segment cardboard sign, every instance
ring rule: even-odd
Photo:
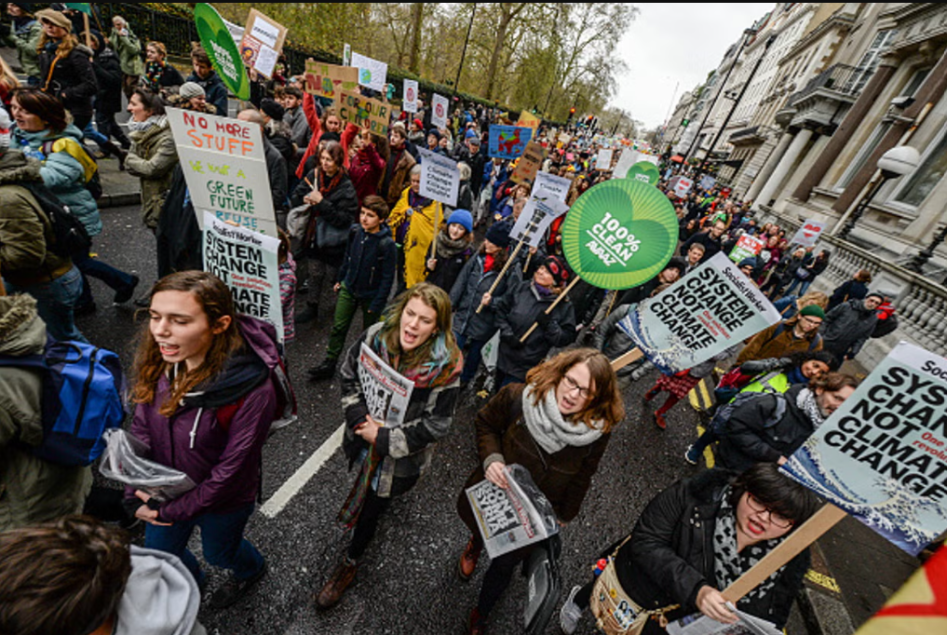
[[[571,142],[572,138],[571,136],[565,133],[559,133],[557,141],[565,146],[566,146]]]
[[[578,198],[561,226],[562,248],[570,267],[586,282],[603,289],[625,289],[639,285],[659,274],[674,253],[678,243],[678,221],[673,206],[657,188],[628,179],[612,179],[593,186]]]
[[[531,140],[527,145],[522,155],[519,159],[513,173],[510,178],[513,182],[518,183],[526,182],[533,183],[539,171],[545,156],[543,147],[537,142]]]
[[[418,112],[418,105],[417,101],[418,97],[418,81],[406,79],[403,82],[403,109],[405,112],[416,113]]]
[[[223,222],[210,212],[204,212],[203,247],[204,270],[213,274],[230,287],[237,312],[264,320],[274,325],[279,342],[283,341],[283,326],[279,279],[278,253],[280,241],[276,236],[268,236]]]
[[[947,360],[907,342],[901,342],[874,370],[857,389],[815,432],[782,468],[790,476],[826,500],[850,514],[900,548],[915,556],[947,528],[947,391]]]
[[[543,120],[526,110],[523,110],[520,114],[518,121],[516,125],[520,127],[528,127],[537,132]]]
[[[421,155],[421,177],[419,194],[424,197],[430,198],[452,207],[456,207],[460,181],[460,175],[456,162],[442,155],[422,148],[418,148]]]
[[[596,162],[596,169],[600,171],[609,171],[611,168],[611,164],[613,152],[611,149],[600,149],[597,155]]]
[[[357,90],[358,84],[358,70],[351,67],[346,67],[319,62],[311,59],[307,59],[305,69],[305,89],[307,93],[327,98],[335,101],[339,98],[341,91],[353,92]]]
[[[545,172],[539,172],[536,176],[531,195],[542,200],[549,198],[565,203],[571,187],[572,182],[568,179],[550,174]]]
[[[723,253],[718,253],[658,295],[638,303],[619,324],[620,328],[632,338],[636,345],[663,374],[673,374],[693,367],[780,321],[780,314],[752,282]]]
[[[278,235],[263,146],[262,131],[259,125],[235,119],[168,108],[167,115],[190,195],[199,223],[203,226],[204,212],[209,212],[222,221],[232,220],[242,227],[271,236]]]
[[[389,104],[380,100],[370,98],[357,94],[342,90],[336,103],[339,117],[346,122],[350,122],[361,128],[368,126],[371,133],[381,136],[386,136],[388,132],[391,108]]]
[[[825,228],[825,222],[810,219],[806,221],[795,234],[791,240],[791,244],[796,244],[805,247],[814,246],[818,240]]]
[[[246,67],[255,70],[269,79],[272,77],[276,62],[283,47],[288,29],[274,20],[266,16],[255,8],[251,8],[248,17],[240,48],[241,54]]]
[[[531,139],[533,132],[531,128],[501,125],[490,125],[489,131],[488,156],[506,159],[517,159],[525,150],[526,146]]]
[[[521,240],[532,247],[539,247],[547,230],[554,220],[567,212],[569,208],[564,202],[554,199],[543,200],[531,195],[510,233],[511,240],[517,242]]]
[[[196,3],[194,7],[195,24],[202,46],[209,56],[212,65],[229,91],[242,100],[248,100],[250,96],[249,81],[240,52],[225,22],[212,6],[206,3]]]
[[[738,263],[747,258],[759,255],[765,245],[765,241],[751,235],[744,233],[739,237],[736,245],[731,252],[729,257],[733,262]]]
[[[447,127],[447,123],[449,103],[447,98],[435,93],[432,99],[432,103],[431,122],[432,126],[438,129],[442,129]]]
[[[358,68],[358,83],[362,86],[367,87],[383,93],[387,78],[387,64],[378,60],[373,59],[354,52],[351,55],[351,66]]]

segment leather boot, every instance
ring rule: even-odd
[[[322,363],[307,370],[310,380],[314,381],[331,379],[334,375],[336,367],[336,360],[325,359]]]
[[[480,540],[475,541],[474,537],[471,537],[468,542],[458,562],[458,575],[462,581],[467,581],[473,575],[483,548],[483,544]]]
[[[335,569],[332,575],[318,594],[316,598],[317,609],[329,609],[338,603],[347,587],[352,583],[357,571],[357,564],[346,556],[343,560]]]
[[[103,149],[108,155],[115,156],[118,160],[120,172],[125,170],[125,162],[128,152],[113,142],[110,141],[103,145]]]

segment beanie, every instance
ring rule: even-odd
[[[429,136],[432,135],[439,141],[441,140],[441,133],[435,128],[431,128],[427,133]]]
[[[821,319],[825,319],[825,313],[823,309],[816,304],[810,304],[803,308],[799,312],[800,316],[810,316],[817,317]]]
[[[286,110],[277,102],[273,99],[269,98],[264,98],[261,102],[260,109],[269,117],[277,121],[282,121]]]
[[[470,211],[463,209],[456,209],[450,216],[448,219],[448,224],[457,224],[462,226],[469,233],[473,231],[473,219]]]
[[[885,302],[885,297],[881,294],[877,292],[871,292],[866,295],[866,299],[869,297],[875,297],[882,301],[883,302]]]
[[[498,222],[491,225],[486,234],[485,239],[500,248],[507,248],[510,244],[510,233],[512,226],[508,223],[502,222]]]
[[[207,96],[202,86],[194,82],[186,82],[179,88],[179,95],[183,98],[189,100],[196,97]]]
[[[757,265],[757,259],[754,257],[748,257],[742,260],[741,260],[737,267],[741,269],[744,267],[749,266],[755,268]]]
[[[560,287],[564,285],[569,280],[570,275],[568,270],[560,258],[556,256],[550,255],[544,260],[543,265],[553,277],[555,286]]]
[[[678,257],[674,257],[669,260],[669,262],[665,265],[664,270],[673,268],[678,270],[679,276],[683,276],[686,272],[687,266],[686,262],[682,258]]]

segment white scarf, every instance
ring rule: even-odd
[[[583,447],[591,444],[602,436],[600,429],[593,429],[580,422],[573,422],[565,420],[558,407],[555,389],[549,389],[538,405],[533,406],[533,385],[528,385],[522,395],[523,416],[528,430],[535,441],[549,454],[553,454],[568,446]],[[601,421],[592,424],[597,428],[603,427]]]
[[[810,419],[813,425],[813,429],[817,429],[821,426],[825,419],[819,409],[815,393],[808,388],[804,388],[798,393],[796,401],[797,406],[805,412]]]

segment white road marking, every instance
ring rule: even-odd
[[[260,507],[260,512],[270,518],[276,517],[290,501],[311,479],[342,444],[344,433],[344,424],[342,424],[282,486],[275,492],[273,496]]]

